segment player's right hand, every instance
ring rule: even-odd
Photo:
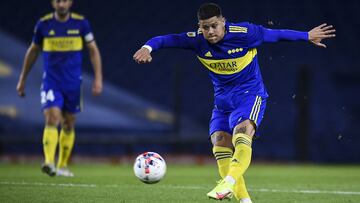
[[[26,96],[25,95],[25,82],[23,80],[19,80],[19,81],[16,88],[17,91],[19,96],[22,97]]]
[[[134,59],[136,63],[140,64],[149,63],[153,60],[152,59],[150,52],[147,48],[143,47],[140,49],[134,54],[133,59]]]

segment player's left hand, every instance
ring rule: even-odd
[[[95,79],[92,86],[92,94],[95,96],[97,96],[101,94],[103,88],[102,81],[101,79]]]
[[[331,38],[335,37],[335,33],[336,31],[333,27],[332,25],[328,25],[325,23],[314,28],[308,32],[309,40],[311,42],[317,46],[321,47],[326,48],[326,45],[320,42],[322,41],[322,40],[327,38]]]
[[[150,49],[148,49],[144,47],[143,47],[137,51],[133,56],[133,59],[139,64],[150,63],[152,60],[151,54],[149,50]]]

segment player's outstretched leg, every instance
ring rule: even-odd
[[[218,169],[220,177],[223,179],[228,173],[231,159],[233,155],[233,151],[231,148],[218,146],[214,146],[213,149],[213,153],[215,158],[217,162]]]
[[[231,148],[218,146],[214,146],[213,149],[213,153],[217,162],[219,173],[222,179],[226,176],[229,170],[230,162],[230,161],[232,157],[233,151]],[[218,199],[218,195],[216,193],[210,192],[207,194],[210,198],[217,199]],[[226,196],[228,197],[223,197],[225,198],[229,198],[232,196]]]
[[[231,134],[221,131],[217,131],[211,136],[213,145],[214,145],[213,149],[213,153],[216,159],[218,167],[219,173],[222,179],[214,189],[208,193],[207,194],[208,197],[216,200],[229,199],[232,197],[233,189],[233,185],[229,184],[223,180],[227,174],[229,170],[230,163],[233,153],[231,138]]]

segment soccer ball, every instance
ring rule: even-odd
[[[160,181],[164,176],[166,172],[166,165],[165,161],[158,153],[152,152],[145,152],[141,154],[135,159],[135,160],[134,166],[133,167],[135,175],[140,180],[145,183],[150,184],[156,183]]]

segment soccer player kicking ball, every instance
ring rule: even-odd
[[[33,40],[26,53],[22,70],[17,86],[18,95],[25,96],[25,82],[28,74],[41,50],[44,62],[44,71],[41,89],[41,102],[43,111],[45,118],[45,126],[43,134],[43,149],[45,157],[45,162],[42,167],[42,171],[50,176],[56,175],[61,176],[72,177],[73,173],[67,168],[68,161],[74,144],[75,134],[74,130],[75,120],[75,114],[81,111],[81,75],[83,40],[88,48],[95,75],[92,89],[93,95],[99,95],[102,90],[102,67],[100,54],[91,31],[89,23],[83,16],[69,12],[73,2],[72,0],[50,0],[55,12],[47,15],[40,19],[36,25]],[[59,143],[59,150],[57,168],[55,168],[55,156],[58,143]],[[61,123],[61,129],[59,137],[58,127]]]
[[[327,38],[335,37],[333,26],[324,24],[314,28],[308,32],[302,32],[290,30],[274,30],[246,22],[236,23],[227,22],[222,15],[221,10],[215,3],[205,3],[198,9],[199,31],[160,36],[150,39],[145,45],[134,54],[133,58],[138,63],[150,63],[152,59],[150,52],[165,48],[178,48],[189,49],[195,52],[199,60],[208,70],[214,86],[214,106],[210,123],[210,133],[213,146],[213,153],[217,161],[219,172],[222,179],[215,188],[208,193],[208,197],[218,200],[230,198],[234,195],[241,202],[252,202],[246,188],[243,176],[250,163],[252,151],[251,145],[256,130],[261,123],[266,106],[267,92],[263,82],[259,67],[256,47],[265,42],[277,42],[282,40],[295,41],[309,41],[320,47],[326,47],[321,41]]]

